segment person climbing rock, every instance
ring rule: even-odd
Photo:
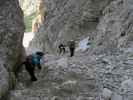
[[[70,57],[74,56],[75,48],[76,45],[74,40],[70,40],[68,43],[68,45],[70,52]]]
[[[35,53],[27,56],[25,60],[22,64],[24,64],[26,69],[29,74],[31,78],[31,81],[37,81],[37,79],[34,72],[35,70],[36,65],[38,68],[39,69],[41,69],[40,59],[43,57],[44,53],[39,51]]]
[[[65,45],[61,43],[58,47],[59,51],[59,54],[62,54],[63,53],[64,55],[65,51]]]
[[[32,54],[32,64],[36,66],[40,69],[41,69],[40,59],[41,61],[41,59],[44,55],[44,53],[39,51],[34,54]]]

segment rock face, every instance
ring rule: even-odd
[[[132,71],[132,58],[133,52],[132,54],[133,46],[132,48],[133,42],[132,34],[133,30],[133,27],[132,29],[133,23],[132,24],[133,16],[133,10],[132,12],[133,1],[131,0],[113,0],[103,11],[103,15],[101,18],[100,22],[97,27],[97,31],[96,36],[94,40],[97,45],[96,49],[97,48],[95,53],[99,55],[98,60],[97,58],[98,63],[99,61],[103,63],[100,63],[96,64],[97,68],[96,70],[97,74],[98,85],[99,95],[101,95],[100,92],[105,88],[106,88],[112,91],[113,93],[111,97],[111,100],[132,100],[133,94],[132,96],[132,91],[129,90],[129,87],[131,90],[131,85],[130,85],[132,80],[129,80],[133,78]]]
[[[113,51],[115,49],[120,47],[127,46],[130,44],[133,39],[133,22],[133,11],[132,5],[133,7],[133,1],[131,0],[113,0],[103,11],[103,16],[100,21],[100,22],[97,27],[98,31],[97,34],[96,41],[98,45],[104,45],[104,47],[106,47]]]
[[[23,34],[24,30],[23,16],[22,12],[20,8],[17,0],[1,0],[0,3],[0,56],[1,54],[0,59],[0,99],[3,100],[2,98],[12,86],[13,84],[13,73],[17,64],[17,63],[21,57],[22,41]]]
[[[94,66],[97,66],[95,70],[96,70],[96,77],[98,90],[98,94],[102,96],[101,91],[103,91],[105,87],[106,88],[112,92],[112,95],[110,96],[111,100],[132,100],[133,94],[132,95],[133,89],[132,85],[131,85],[133,81],[132,82],[133,73],[132,68],[133,64],[130,62],[133,62],[133,58],[132,55],[133,55],[132,51],[129,51],[129,49],[133,50],[133,49],[131,46],[130,48],[126,48],[116,54],[108,55],[110,54],[105,54],[105,53],[98,56],[97,55],[96,65]],[[106,100],[105,98],[104,100]]]
[[[38,31],[35,35],[35,37],[31,43],[30,48],[37,48],[53,52],[55,51],[55,47],[61,42],[67,43],[66,42],[71,39],[79,40],[89,35],[93,41],[92,41],[87,53],[85,52],[78,55],[74,58],[65,57],[60,59],[55,57],[47,57],[53,62],[47,63],[47,69],[42,70],[38,76],[41,80],[36,82],[30,87],[28,89],[24,87],[21,91],[21,87],[11,92],[11,100],[25,100],[36,99],[36,100],[43,99],[50,100],[48,99],[57,100],[72,100],[70,99],[79,100],[133,100],[133,91],[132,87],[133,81],[133,51],[133,14],[133,1],[131,0],[78,0],[45,0],[45,5],[47,9],[47,13],[44,19],[44,23],[38,28]],[[38,85],[38,87],[35,86]]]
[[[100,1],[96,0],[79,0],[78,2],[75,0],[61,0],[63,1],[57,0],[45,0],[45,4],[47,11],[44,22],[40,27],[35,37],[35,38],[31,44],[31,47],[37,47],[41,49],[48,49],[49,52],[52,48],[55,52],[55,48],[60,42],[64,42],[65,44],[68,40],[72,39],[79,40],[88,35],[94,38],[97,45],[103,45],[105,49],[106,48],[110,48],[113,52],[114,48],[117,48],[129,44],[130,40],[132,40],[132,19],[133,21],[132,14],[132,0],[104,0]]]
[[[103,9],[113,0],[101,0],[103,1],[95,0],[78,0],[78,3],[77,0],[45,0],[45,4],[47,13],[45,17],[45,21],[44,21],[43,25],[40,26],[39,31],[36,35],[35,38],[32,43],[31,47],[37,47],[43,49],[48,49],[49,52],[54,47],[55,47],[61,42],[67,43],[65,42],[69,41],[67,40],[74,39],[78,40],[86,36],[90,32],[91,32],[95,30],[100,18],[102,14]],[[55,50],[56,49],[52,50],[55,51]]]

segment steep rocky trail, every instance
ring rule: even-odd
[[[94,69],[92,65],[94,63],[92,57],[90,58],[85,54],[80,53],[71,58],[66,55],[62,56],[46,55],[42,61],[42,65],[43,67],[41,71],[40,72],[37,68],[36,71],[36,76],[38,77],[38,81],[32,83],[29,81],[29,77],[28,73],[24,70],[20,73],[16,88],[12,91],[10,93],[9,100],[95,100],[96,91],[96,87],[95,74]]]
[[[131,45],[129,47],[125,48],[121,48],[113,54],[102,54],[98,56],[97,57],[97,62],[95,66],[97,84],[98,91],[96,92],[99,92],[99,99],[100,97],[105,98],[102,100],[108,100],[109,97],[112,100],[133,100],[133,85],[132,87],[133,81],[133,62],[133,43],[131,43]]]

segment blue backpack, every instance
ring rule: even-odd
[[[32,59],[31,60],[32,64],[40,64],[40,61],[41,57],[40,56],[36,54],[32,54],[32,58],[31,56]]]

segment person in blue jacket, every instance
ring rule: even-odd
[[[26,66],[25,67],[31,78],[31,81],[37,81],[37,79],[34,72],[35,70],[36,65],[38,68],[39,69],[41,69],[41,66],[40,61],[44,54],[45,53],[39,51],[26,57],[26,60],[22,63]]]
[[[33,65],[38,67],[38,69],[41,69],[40,60],[43,56],[45,54],[42,52],[36,52],[36,53],[31,55],[31,62]]]

